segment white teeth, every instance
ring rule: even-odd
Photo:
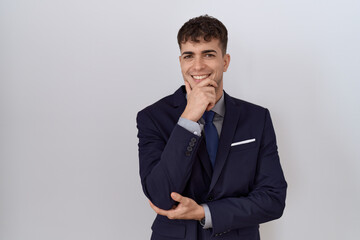
[[[201,80],[209,76],[207,75],[203,75],[201,76],[193,76],[194,79]]]

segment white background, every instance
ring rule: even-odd
[[[150,228],[155,215],[150,208],[142,191],[138,172],[136,114],[141,109],[166,95],[173,93],[182,83],[178,59],[179,51],[176,40],[177,31],[187,19],[206,13],[216,17],[227,26],[229,33],[228,51],[231,56],[230,68],[224,77],[224,88],[231,95],[270,108],[277,135],[281,161],[289,185],[286,209],[281,219],[261,226],[262,239],[274,240],[333,239],[358,239],[360,235],[360,160],[360,95],[360,2],[353,0],[315,0],[203,1],[186,0],[178,1],[52,0],[0,0],[0,240],[8,240],[149,239],[151,232]]]

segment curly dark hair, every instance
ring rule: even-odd
[[[215,39],[219,39],[223,55],[226,54],[227,45],[228,39],[228,35],[226,27],[217,19],[213,17],[207,15],[203,15],[198,17],[193,18],[186,22],[180,29],[178,33],[177,38],[180,49],[182,43],[186,43],[187,41],[200,42],[199,38],[203,38],[204,40],[208,42],[215,38]]]

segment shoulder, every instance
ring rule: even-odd
[[[184,101],[186,104],[186,100],[183,88],[181,87],[174,92],[174,93],[164,97],[152,104],[139,111],[137,115],[137,119],[145,117],[151,117],[155,118],[162,117],[165,115],[169,115],[169,116],[173,115],[177,108],[178,107],[184,104]]]
[[[243,112],[253,113],[257,113],[259,114],[263,113],[268,112],[268,109],[264,107],[251,102],[250,102],[240,99],[233,97],[225,93],[225,96],[226,104],[231,104],[235,105],[235,107]]]
[[[172,95],[168,95],[153,103],[147,106],[138,112],[140,113],[147,112],[151,112],[157,109],[167,107],[171,107],[172,99],[173,98]]]
[[[226,111],[225,116],[232,118],[232,116],[238,116],[240,123],[250,126],[254,126],[258,127],[263,126],[270,120],[271,123],[271,118],[270,113],[268,109],[264,107],[244,100],[229,96],[229,95],[225,94],[226,107]]]
[[[226,107],[227,110],[230,110],[229,113],[225,115],[231,119],[232,114],[238,116],[238,126],[245,126],[249,129],[253,129],[256,131],[262,132],[264,128],[272,126],[272,122],[269,110],[265,107],[240,99],[228,96],[228,101],[232,107]],[[233,114],[237,112],[239,114]],[[245,132],[248,130],[244,130]]]

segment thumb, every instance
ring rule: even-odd
[[[184,197],[179,194],[175,192],[172,192],[171,195],[171,197],[174,201],[181,202],[183,198]]]
[[[184,80],[186,81],[184,81],[187,94],[190,94],[191,92],[191,87],[188,81]]]

